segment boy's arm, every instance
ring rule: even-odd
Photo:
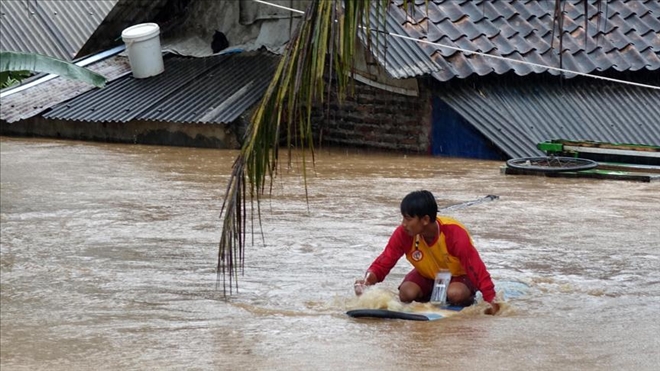
[[[372,284],[382,282],[404,253],[404,246],[406,237],[409,237],[403,228],[400,225],[392,234],[384,250],[374,261],[367,270],[365,278],[371,280],[370,277],[373,277],[374,280]]]
[[[457,257],[460,261],[470,281],[474,283],[477,289],[482,293],[484,300],[492,304],[495,297],[495,292],[494,285],[484,263],[472,243],[467,231],[458,225],[444,225],[447,246],[449,254]]]
[[[356,280],[355,285],[355,290],[357,295],[361,294],[364,286],[370,286],[383,281],[400,258],[404,253],[404,249],[406,237],[409,237],[400,225],[391,236],[384,250],[373,262],[367,270],[363,279]]]

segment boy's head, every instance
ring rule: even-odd
[[[437,216],[438,208],[436,200],[431,192],[424,190],[414,191],[405,196],[401,202],[400,208],[402,216],[417,217],[422,218],[428,214],[430,221],[435,221]]]

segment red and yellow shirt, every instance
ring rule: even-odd
[[[385,250],[377,257],[368,270],[375,274],[378,282],[383,281],[400,258],[405,254],[407,259],[422,276],[433,280],[440,269],[448,269],[453,276],[466,275],[475,286],[482,294],[485,301],[490,302],[495,298],[494,285],[488,272],[476,249],[466,228],[459,222],[452,218],[439,216],[437,220],[440,232],[435,241],[429,244],[419,235],[410,237],[402,225],[398,227],[391,236]]]

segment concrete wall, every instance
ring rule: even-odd
[[[221,0],[207,1],[195,0],[188,6],[185,20],[180,27],[163,36],[163,48],[174,50],[181,55],[206,56],[212,54],[211,43],[215,31],[223,32],[227,37],[229,44],[229,48],[237,47],[244,50],[255,50],[261,47],[265,47],[272,52],[281,53],[302,18],[301,14],[256,2],[252,0]],[[272,0],[268,2],[283,6],[304,11],[311,0]]]
[[[133,121],[125,123],[113,123],[85,122],[57,120],[47,120],[40,117],[36,117],[20,121],[10,124],[3,122],[0,126],[0,135],[31,137],[41,137],[123,143],[150,144],[212,148],[235,149],[240,148],[236,132],[244,129],[237,124],[233,125],[199,124],[180,124],[160,122],[138,121]]]

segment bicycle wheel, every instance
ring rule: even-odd
[[[538,172],[562,172],[586,170],[592,169],[598,166],[597,162],[588,159],[568,157],[550,156],[538,157],[516,158],[511,159],[506,162],[508,167],[516,169]]]

